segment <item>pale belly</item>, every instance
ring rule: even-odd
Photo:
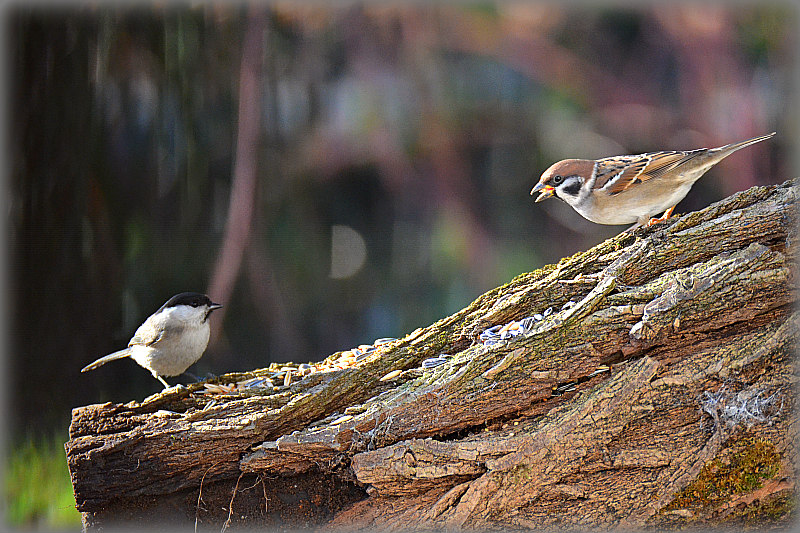
[[[651,218],[659,215],[679,202],[689,193],[692,183],[675,188],[667,195],[663,195],[663,191],[658,191],[659,195],[651,194],[655,191],[642,190],[640,186],[634,191],[625,191],[612,198],[610,202],[589,202],[581,207],[573,206],[583,217],[598,224],[613,225],[633,224],[637,222],[644,223]],[[655,196],[661,196],[661,200],[657,202],[652,201]]]
[[[150,370],[161,376],[176,376],[181,374],[199,359],[203,355],[208,343],[210,330],[207,326],[197,330],[191,335],[182,336],[180,343],[170,343],[160,342],[155,345],[149,346],[135,345],[131,347],[131,357],[141,366]]]

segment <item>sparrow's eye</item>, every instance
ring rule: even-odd
[[[558,185],[562,182],[564,178],[563,177],[562,175],[555,175],[552,179],[553,184]]]

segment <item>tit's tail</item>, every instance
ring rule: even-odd
[[[100,358],[81,369],[81,372],[86,372],[92,370],[101,366],[107,362],[131,356],[130,348],[125,348],[125,349],[115,352]]]
[[[715,150],[719,152],[725,152],[726,156],[733,152],[756,143],[763,141],[772,137],[777,133],[774,132],[743,141],[723,146]]]

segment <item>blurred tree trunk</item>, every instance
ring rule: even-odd
[[[62,417],[49,394],[30,393],[29,383],[48,383],[63,391],[73,404],[90,400],[83,389],[69,387],[75,371],[75,354],[85,354],[107,341],[119,303],[108,295],[119,293],[121,265],[115,259],[114,240],[108,225],[110,215],[100,184],[109,176],[95,156],[106,149],[104,132],[94,112],[96,104],[90,68],[97,22],[88,17],[65,17],[58,13],[43,13],[35,18],[23,7],[8,12],[8,97],[8,169],[7,212],[8,234],[8,290],[9,374],[16,377],[9,381],[9,429],[15,434],[48,427],[63,427]],[[58,357],[41,356],[58,353]]]
[[[759,525],[787,522],[793,507],[795,446],[794,375],[795,327],[796,183],[757,187],[661,225],[621,234],[587,251],[522,276],[483,295],[461,311],[380,348],[355,365],[338,371],[313,373],[289,385],[224,396],[203,394],[204,384],[126,404],[101,404],[75,409],[66,448],[77,504],[91,529],[129,520],[219,528],[233,525],[367,529],[658,527],[753,522]],[[479,339],[486,328],[542,313],[528,333],[487,347]],[[232,383],[271,373],[264,369],[252,373],[223,375],[217,382]],[[420,369],[421,361],[446,353],[452,356],[434,369]],[[395,368],[403,372],[393,379],[379,379]]]
[[[259,155],[259,137],[262,109],[260,103],[262,97],[261,80],[267,13],[259,7],[252,5],[249,9],[247,27],[243,43],[239,85],[238,129],[233,179],[222,251],[217,261],[208,291],[211,296],[219,301],[229,301],[241,266],[243,256],[250,238],[255,206],[257,181],[257,166]],[[215,334],[212,338],[217,338],[222,321],[217,319],[212,326]]]

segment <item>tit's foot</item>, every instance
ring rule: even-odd
[[[180,392],[181,391],[188,390],[186,386],[182,384],[176,384],[176,385],[164,388],[161,392],[162,393]]]
[[[207,373],[203,376],[199,376],[187,371],[183,373],[193,379],[195,383],[212,380],[218,377],[218,376],[210,372]]]

